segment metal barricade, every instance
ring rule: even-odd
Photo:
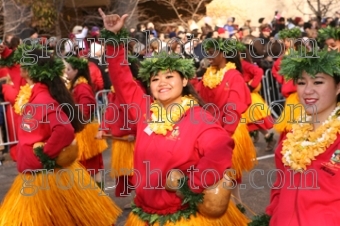
[[[110,90],[100,90],[102,91],[98,91],[95,96],[96,102],[96,117],[98,121],[99,125],[102,121],[102,118],[105,110],[109,103],[108,96],[108,94],[112,91]]]
[[[280,116],[281,112],[284,108],[279,106],[283,106],[285,99],[282,95],[281,92],[281,86],[275,79],[272,75],[271,69],[267,69],[264,76],[262,79],[262,83],[261,94],[265,100],[267,104],[271,107],[271,112],[274,118],[278,118]]]

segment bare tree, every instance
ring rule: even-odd
[[[4,25],[3,32],[4,34],[9,33],[13,33],[16,35],[20,34],[21,30],[30,24],[30,21],[33,16],[33,14],[30,8],[30,7],[20,4],[19,4],[14,0],[2,0],[2,9],[4,20]]]
[[[199,14],[199,11],[203,9],[206,3],[208,3],[212,1],[210,0],[189,0],[185,1],[179,0],[156,0],[158,1],[152,0],[142,0],[145,2],[157,2],[157,4],[159,4],[163,5],[172,10],[173,10],[177,17],[176,23],[177,22],[188,29],[189,27],[188,21],[193,20],[197,22],[197,21],[203,17],[203,15]],[[172,21],[170,22],[174,22],[176,21]]]
[[[305,0],[296,2],[294,2],[297,8],[301,13],[305,15],[307,14],[304,9],[301,9],[305,3],[307,3],[309,8],[316,17],[320,19],[326,16],[334,7],[339,5],[340,4],[340,0]]]

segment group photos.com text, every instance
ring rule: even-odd
[[[47,53],[48,45],[52,43],[56,46],[56,56],[63,58],[67,58],[73,55],[73,52],[68,52],[65,56],[62,52],[62,46],[67,45],[72,48],[74,42],[69,39],[65,38],[58,40],[51,38],[47,40],[40,38],[34,39],[28,38],[23,40],[23,44],[30,44],[30,47],[24,46],[23,56],[20,63],[27,65],[36,64],[38,57],[47,58],[49,57]],[[303,48],[297,56],[292,50],[287,56],[306,58],[318,58],[317,42],[315,39],[303,38],[294,39],[292,38],[288,40],[293,47],[295,43],[299,43],[301,47],[305,46],[309,46],[309,48]],[[123,44],[125,49],[128,49],[129,43],[133,42],[139,47],[139,51],[137,51],[132,55],[126,53],[124,62],[121,62],[122,65],[129,65],[128,58],[139,58],[139,53],[143,47],[141,46],[147,47],[153,42],[158,42],[159,46],[158,48],[159,52],[164,48],[163,43],[160,39],[155,38],[146,43],[143,44],[138,40],[134,38],[121,38],[120,40]],[[221,44],[216,39],[208,38],[202,41],[201,49],[200,50],[205,58],[213,58],[217,56],[219,52],[217,47]],[[266,46],[266,52],[270,57],[277,58],[287,51],[284,43],[282,39],[277,39],[269,42]],[[224,39],[223,45],[228,51],[228,55],[224,50],[223,53],[226,58],[234,58],[237,54],[236,40],[232,38]],[[98,40],[102,46],[111,45],[115,46],[115,52],[111,55],[107,55],[103,53],[99,56],[105,55],[104,59],[109,58],[115,58],[118,54],[120,46],[117,40],[110,38],[109,39],[99,38]],[[265,44],[264,39],[260,38],[256,38],[248,43],[248,51],[251,58],[264,58],[264,55],[256,55],[253,44],[257,42],[263,45]],[[180,45],[182,52],[185,48],[185,44],[179,38],[172,38],[166,43],[165,50],[172,46],[172,44],[176,43]],[[42,41],[43,45],[39,45],[47,52],[42,51],[42,56],[37,56],[29,53],[39,46],[37,43],[41,43]],[[204,48],[205,43],[214,42],[215,50],[213,54],[207,53]],[[194,42],[200,43],[198,39],[190,39],[188,43],[189,47],[189,54],[194,57],[197,57],[192,49]],[[272,51],[272,46],[277,42],[280,46],[280,52],[276,56]],[[143,58],[151,58],[164,57],[167,55],[148,55],[147,51]],[[90,57],[90,51],[87,55],[81,54],[85,57],[98,59],[100,57]],[[78,45],[85,40],[77,38],[75,41]],[[247,57],[246,53],[241,53],[239,57],[244,58]],[[98,63],[100,65],[108,65],[105,60]],[[86,38],[87,41],[94,42],[95,38]],[[176,58],[181,56],[171,54],[170,57]],[[307,54],[308,49],[312,50],[312,54]],[[33,62],[25,60],[34,58]],[[149,47],[144,50],[148,51]],[[77,53],[79,54],[80,48]],[[335,47],[333,50],[337,50]]]
[[[208,103],[201,107],[200,114],[200,118],[196,118],[193,107],[198,106],[192,99],[189,104],[190,108],[186,113],[182,105],[175,103],[170,104],[166,110],[155,104],[150,104],[150,95],[144,95],[146,105],[146,109],[150,109],[157,108],[159,113],[157,121],[151,121],[151,112],[147,110],[145,115],[142,115],[141,107],[138,103],[122,104],[118,106],[114,103],[110,103],[106,105],[101,103],[95,104],[86,104],[86,107],[91,108],[90,115],[96,115],[99,111],[101,115],[109,109],[113,112],[112,118],[104,117],[100,117],[101,122],[103,122],[103,126],[100,130],[110,130],[107,126],[115,124],[119,119],[123,119],[124,125],[119,129],[124,130],[132,130],[128,125],[137,124],[143,119],[145,124],[152,123],[164,123],[166,120],[174,124],[179,124],[185,115],[190,117],[190,122],[194,125],[201,123],[212,124],[222,121],[225,124],[234,124],[238,119],[236,111],[238,105],[234,103],[228,103],[224,105],[222,109],[212,103]],[[56,118],[60,124],[67,124],[74,120],[74,117],[78,117],[79,121],[84,124],[91,123],[92,119],[90,118],[86,120],[81,112],[83,112],[84,104],[75,104],[79,109],[77,116],[72,107],[69,103],[64,103],[55,108],[54,104],[35,104],[27,103],[21,107],[22,117],[21,128],[24,129],[29,125],[30,131],[34,130],[38,127],[39,123],[50,123],[47,117],[42,118],[40,121],[34,118],[37,111],[42,112],[42,115],[47,115],[49,111],[56,111]],[[274,124],[279,124],[285,120],[289,123],[317,123],[318,121],[316,105],[303,106],[302,104],[288,104],[290,111],[290,115],[285,115],[284,106],[278,103],[274,103],[268,106],[267,116],[271,116],[270,112],[275,108],[280,110],[283,114],[277,119],[270,117],[267,118]],[[249,106],[248,117],[249,122],[244,114],[239,120],[239,123],[244,123],[263,124],[265,120],[256,120],[254,117],[254,112],[257,108],[264,109],[265,104],[261,103],[256,103]],[[62,110],[67,107],[70,114],[66,121],[62,116]],[[174,110],[179,110],[179,121],[173,121]],[[300,117],[294,119],[294,112],[300,112]],[[306,115],[308,109],[311,109],[312,114]],[[166,111],[166,118],[163,118],[162,111]],[[131,113],[135,113],[135,118],[131,120]],[[208,115],[212,116],[212,119],[207,117]]]
[[[91,177],[91,181],[87,183],[84,182],[84,172],[94,176],[96,170],[80,168],[73,170],[68,169],[48,170],[44,169],[36,170],[25,170],[22,175],[23,182],[21,192],[22,195],[30,196],[34,195],[41,190],[46,190],[50,189],[49,182],[49,174],[54,174],[54,179],[58,188],[64,190],[70,189],[74,186],[78,186],[84,189],[97,189],[93,177]],[[262,169],[254,169],[248,174],[250,187],[254,189],[263,189],[266,187],[260,184],[258,177],[265,177],[267,186],[272,189],[281,189],[284,185],[286,181],[290,181],[290,186],[286,189],[309,189],[313,190],[320,189],[318,177],[318,171],[311,169],[304,171],[296,171],[289,169],[287,175],[281,169],[272,169],[266,172]],[[123,173],[127,176],[117,177],[114,181],[114,187],[118,186],[119,180],[128,181],[128,175],[133,173],[135,184],[128,184],[121,193],[122,197],[131,195],[131,190],[135,189],[141,186],[141,181],[143,181],[143,189],[165,189],[165,186],[172,189],[181,188],[184,184],[179,182],[177,187],[173,187],[174,183],[167,180],[173,169],[163,173],[160,169],[151,169],[151,163],[148,161],[142,161],[145,165],[145,175],[143,178],[137,169],[121,169],[119,173]],[[236,180],[231,179],[237,172],[232,169],[226,169],[223,174],[224,179],[220,175],[215,169],[204,169],[199,178],[201,186],[205,189],[214,189],[218,186],[218,182],[223,179],[222,186],[224,189],[234,189],[238,185],[242,189],[248,189],[246,184],[237,184]],[[186,172],[176,169],[180,178],[186,175],[190,178],[188,182],[190,187],[194,190],[199,188],[194,181],[198,178],[194,175],[200,171],[192,165]],[[101,169],[100,172],[104,183],[106,183],[106,175],[114,173],[119,174],[113,169]],[[70,179],[67,183],[62,179],[66,176]],[[207,178],[211,181],[213,185],[208,185]],[[35,184],[35,180],[39,180],[39,186]],[[299,180],[294,179],[298,173]],[[102,195],[108,195],[107,193],[101,192]],[[281,180],[276,182],[276,177]],[[36,176],[39,174],[43,175],[40,177]],[[210,178],[214,178],[213,182]],[[150,181],[151,177],[153,182]],[[225,175],[229,175],[227,178]]]

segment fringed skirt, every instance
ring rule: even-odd
[[[257,162],[256,157],[256,149],[251,138],[249,134],[249,132],[245,123],[239,123],[232,137],[234,139],[235,145],[233,152],[232,159],[232,169],[236,171],[236,175],[228,175],[235,179],[239,179],[242,178],[242,171],[250,171],[254,166]]]
[[[164,226],[220,226],[247,226],[250,221],[248,219],[245,215],[241,213],[237,207],[230,201],[227,212],[222,217],[218,218],[208,218],[198,213],[194,216],[191,216],[190,219],[183,219],[183,218],[175,223],[171,222],[167,222]],[[128,216],[125,226],[145,226],[149,224],[142,220],[139,216],[132,212]],[[156,226],[161,226],[158,222],[153,225]]]
[[[84,129],[79,133],[76,134],[76,138],[79,148],[79,160],[83,161],[86,160],[90,159],[95,156],[102,153],[102,152],[108,148],[108,145],[105,139],[95,139],[95,137],[97,133],[99,128],[99,124],[95,122],[90,122],[92,123],[87,124]]]
[[[82,166],[78,163],[74,163],[69,167],[61,170],[55,168],[54,172],[45,173],[40,171],[36,173],[32,172],[18,175],[9,191],[4,199],[0,209],[0,225],[3,226],[96,226],[110,226],[115,223],[118,217],[122,212],[111,199],[98,187],[94,181]]]
[[[134,166],[133,163],[135,142],[131,142],[119,140],[113,140],[112,145],[112,149],[111,170],[111,177],[114,178],[121,176],[126,176],[126,175],[130,176],[134,175],[132,170]],[[121,138],[126,138],[129,136],[125,136]]]
[[[251,92],[251,98],[252,102],[251,105],[243,115],[242,113],[242,118],[246,119],[246,122],[248,127],[248,131],[252,131],[260,129],[268,130],[272,128],[273,126],[273,119],[271,116],[270,108],[268,106],[259,93],[255,92]]]
[[[300,104],[297,93],[296,92],[289,95],[286,100],[284,108],[280,116],[276,121],[274,127],[274,129],[279,133],[286,133],[292,130],[292,124],[293,124],[295,119],[296,119],[301,115],[304,110],[303,106]]]

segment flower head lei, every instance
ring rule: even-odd
[[[178,54],[169,54],[165,52],[161,52],[151,58],[148,58],[142,61],[140,67],[138,77],[149,85],[150,79],[151,77],[156,75],[158,72],[167,70],[174,71],[178,72],[186,78],[189,79],[193,78],[195,74],[195,70],[194,63],[192,59],[185,59],[181,58]]]
[[[284,29],[280,31],[278,35],[280,39],[284,39],[288,38],[295,39],[300,38],[302,34],[301,30],[298,28],[294,28],[290,29]]]
[[[340,76],[340,54],[336,51],[327,51],[327,49],[320,50],[314,49],[312,51],[308,51],[304,48],[300,48],[299,50],[293,51],[289,54],[283,57],[280,67],[280,71],[279,73],[284,75],[287,80],[291,79],[296,80],[302,77],[303,72],[305,72],[310,76],[315,77],[316,74],[320,73],[324,73],[333,77],[336,76]]]
[[[318,30],[318,41],[320,42],[324,42],[329,39],[340,40],[340,28],[334,28],[329,26],[325,28],[323,28]]]
[[[29,77],[38,81],[41,81],[46,79],[51,80],[55,78],[63,75],[64,65],[63,61],[61,59],[53,57],[48,52],[44,50],[42,46],[36,45],[26,45],[22,44],[16,49],[14,57],[20,62],[20,66],[28,71]],[[38,58],[49,58],[52,57],[54,61],[49,61],[48,63],[42,64],[38,64]],[[42,55],[38,56],[30,53],[36,49],[40,50]]]
[[[88,66],[88,60],[84,58],[80,58],[72,56],[65,59],[65,61],[71,65],[73,69],[83,70],[87,68]]]

